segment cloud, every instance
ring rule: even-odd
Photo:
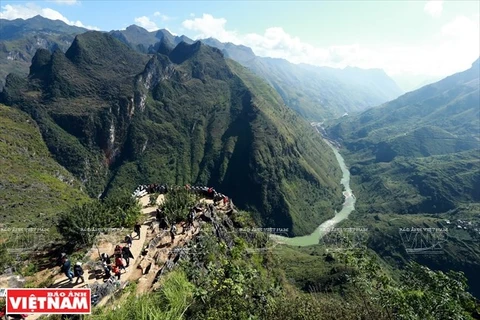
[[[443,2],[440,0],[430,0],[432,1],[427,1],[427,2],[424,7],[424,12],[435,18],[440,17],[442,13],[443,9]]]
[[[33,3],[28,3],[24,5],[6,5],[1,7],[0,16],[1,19],[12,20],[20,18],[23,19],[28,19],[33,17],[37,15],[53,20],[60,20],[70,25],[81,27],[93,30],[99,30],[99,28],[94,26],[84,25],[81,21],[77,20],[78,21],[69,20],[59,12],[50,8],[43,8]]]
[[[209,14],[203,14],[202,18],[197,18],[186,20],[182,22],[182,26],[186,29],[199,32],[195,38],[204,38],[213,37],[223,42],[231,42],[236,44],[240,44],[240,39],[237,38],[235,31],[226,31],[225,27],[227,20],[223,18],[215,18]]]
[[[140,16],[142,17],[136,17],[134,20],[139,26],[151,32],[151,31],[155,31],[160,29],[153,20],[152,22],[149,17],[145,16]]]
[[[158,11],[154,13],[154,17],[158,17],[163,21],[165,22],[168,21],[175,19],[171,17],[160,13],[160,11],[159,13]]]
[[[356,43],[347,45],[334,45],[326,47],[317,47],[303,41],[297,37],[293,36],[280,27],[267,28],[263,34],[251,33],[243,35],[234,30],[226,29],[227,20],[223,18],[216,18],[209,14],[203,14],[203,16],[183,21],[182,27],[196,34],[191,37],[198,39],[213,37],[223,42],[231,42],[235,44],[242,44],[252,48],[256,55],[277,58],[282,58],[294,63],[305,63],[313,65],[341,68],[352,66],[363,68],[380,68],[384,70],[390,75],[408,74],[415,75],[444,76],[469,68],[472,62],[477,59],[480,54],[479,32],[480,28],[478,14],[470,17],[458,16],[447,24],[427,43],[420,45],[390,45],[386,44],[365,46]]]
[[[81,3],[79,2],[81,1],[73,0],[49,0],[46,2],[52,2],[62,5],[73,5]]]

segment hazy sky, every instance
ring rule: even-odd
[[[184,34],[192,38],[214,37],[221,41],[247,45],[252,48],[257,55],[284,58],[295,63],[299,62],[336,67],[355,66],[366,68],[383,68],[389,75],[401,77],[419,75],[426,77],[445,76],[468,68],[480,54],[479,29],[480,1],[335,1],[202,1],[89,1],[85,0],[19,1],[1,0],[0,17],[5,19],[28,18],[38,14],[53,19],[59,19],[71,24],[102,30],[122,29],[134,23],[151,31],[161,28],[166,28],[176,34]]]

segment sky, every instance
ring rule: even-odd
[[[213,37],[221,41],[250,46],[257,55],[286,59],[291,62],[342,68],[349,66],[364,68],[380,68],[399,82],[424,81],[429,78],[436,79],[467,69],[480,55],[480,0],[459,1],[403,1],[397,0],[353,1],[144,1],[51,0],[47,1],[18,1],[0,0],[0,19],[29,18],[39,14],[47,18],[61,20],[69,24],[104,31],[124,29],[133,23],[150,31],[164,28],[178,35],[185,35],[193,39]]]

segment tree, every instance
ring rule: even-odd
[[[91,245],[99,234],[103,232],[107,232],[109,228],[132,227],[140,215],[140,207],[137,200],[129,195],[121,194],[114,197],[110,197],[103,201],[96,200],[80,205],[73,206],[68,212],[61,214],[58,222],[57,229],[67,242],[77,245]]]

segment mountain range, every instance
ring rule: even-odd
[[[317,223],[332,215],[341,203],[340,172],[333,153],[309,125],[284,104],[281,97],[267,84],[237,63],[224,57],[221,51],[199,42],[191,44],[181,42],[174,47],[160,46],[160,53],[147,55],[134,50],[107,33],[87,32],[77,36],[67,51],[39,49],[33,58],[28,78],[10,73],[0,99],[4,103],[28,113],[38,124],[45,142],[55,159],[85,185],[90,196],[106,195],[122,188],[132,190],[136,185],[147,182],[159,182],[179,185],[196,183],[213,186],[232,196],[236,206],[257,213],[257,219],[265,224],[289,228],[292,235],[312,232]]]
[[[346,113],[361,111],[398,97],[403,91],[381,69],[372,69],[368,70],[356,68],[337,69],[325,67],[316,67],[303,64],[297,65],[284,60],[256,56],[250,48],[230,43],[222,43],[214,38],[200,40],[204,43],[222,50],[225,56],[240,63],[268,82],[281,96],[287,105],[308,120],[317,121],[339,117]],[[75,35],[83,33],[86,29],[69,26],[61,21],[54,21],[37,16],[26,20],[19,19],[11,21],[0,20],[0,32],[6,35],[0,39],[0,59],[4,66],[0,74],[0,86],[8,73],[17,72],[23,75],[28,75],[28,67],[36,49],[43,48],[52,51],[57,47],[65,52]],[[150,32],[133,24],[124,30],[110,30],[109,34],[141,53],[154,54],[161,42],[170,46],[178,45],[182,41],[190,44],[195,41],[185,36],[174,36],[166,29]]]
[[[58,48],[65,52],[70,46],[75,36],[87,31],[87,29],[68,25],[60,20],[51,20],[38,16],[28,19],[20,19],[10,20],[0,19],[0,88],[3,87],[6,76],[10,73],[14,72],[24,76],[27,75],[33,57],[37,49],[41,48],[53,51]]]
[[[294,64],[282,59],[262,57],[256,56],[250,48],[229,43],[224,44],[213,38],[201,40],[214,47],[221,49],[226,56],[242,64],[264,79],[279,92],[286,104],[308,120],[317,121],[339,117],[346,113],[362,111],[366,109],[394,99],[404,92],[387,76],[383,70],[377,69],[364,69],[348,67],[344,69],[338,69],[326,67],[318,67],[305,64]]]
[[[351,172],[358,191],[360,204],[356,209],[371,212],[417,213],[439,213],[460,208],[471,207],[480,202],[478,188],[480,184],[480,134],[479,59],[468,69],[404,95],[394,100],[351,117],[345,117],[330,125],[327,129],[328,133],[342,144],[351,166]]]
[[[467,222],[457,226],[444,220],[478,222],[480,174],[480,133],[479,60],[469,69],[400,96],[401,90],[382,70],[340,69],[291,64],[287,60],[258,57],[248,47],[206,39],[197,41],[162,30],[151,32],[137,26],[110,32],[94,32],[39,17],[26,20],[0,21],[0,62],[6,85],[0,93],[0,163],[5,170],[0,171],[0,221],[22,226],[51,225],[53,217],[73,204],[131,191],[139,184],[155,182],[173,185],[198,184],[212,186],[231,197],[237,207],[251,213],[261,226],[289,228],[289,235],[302,235],[312,232],[318,224],[332,217],[343,201],[338,164],[330,148],[306,120],[322,122],[317,127],[339,147],[351,172],[351,187],[357,199],[355,210],[340,227],[369,227],[367,246],[384,259],[376,268],[382,273],[402,269],[410,259],[443,271],[462,270],[468,278],[472,293],[480,294],[478,234]],[[338,286],[343,294],[350,272],[340,257],[344,252],[326,253],[325,244],[301,249],[280,245],[275,249],[286,275],[307,291],[315,284],[323,291]],[[400,239],[399,229],[413,226],[423,228],[450,227],[442,255],[416,255],[413,259],[405,249],[418,245],[417,239]],[[248,270],[239,252],[246,252],[241,239],[238,252],[221,259],[210,247],[208,260],[227,261],[235,256],[243,263],[236,270]],[[356,266],[370,272],[375,264],[363,265],[367,261],[360,257]],[[419,293],[407,284],[404,299],[408,300]],[[441,274],[430,290],[438,295],[438,284],[447,279]],[[358,296],[352,300],[363,308],[366,300]],[[367,275],[365,283],[383,283],[383,275],[375,282]],[[237,216],[249,221],[249,215],[241,211]],[[288,320],[291,314],[287,309],[282,313]],[[372,293],[355,288],[354,293]],[[243,224],[237,221],[233,228],[241,228]],[[266,252],[264,263],[272,257]]]

